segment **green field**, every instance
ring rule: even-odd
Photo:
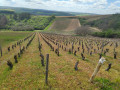
[[[8,31],[4,32],[5,31],[1,32],[0,33],[0,43],[2,46],[3,47],[7,45],[12,42],[17,41],[24,38],[28,36],[31,32],[18,32]]]

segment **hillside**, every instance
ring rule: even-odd
[[[89,27],[89,26],[84,28],[84,29],[83,31],[84,24],[83,26],[84,20],[83,22],[84,18],[83,20],[80,16],[56,16],[56,18],[54,22],[48,30],[47,32],[57,33],[62,34],[63,34],[67,35],[65,34],[70,35],[76,35],[76,30],[81,33],[85,32],[89,34],[91,34],[88,32],[92,32],[90,33],[95,32],[100,32],[102,31],[98,28],[94,27]],[[101,15],[102,16],[97,15],[99,16],[95,15],[97,16],[84,16],[85,18],[85,20],[91,19],[91,21],[94,17],[94,19],[97,18],[104,17]]]
[[[115,14],[111,15],[105,15],[91,16],[83,16],[79,17],[80,23],[85,26],[89,26],[88,25],[91,27],[95,27],[99,28],[102,32],[98,32],[91,34],[94,36],[100,37],[113,38],[120,38],[120,14]]]
[[[119,90],[120,86],[120,55],[119,57],[120,51],[120,40],[114,39],[107,39],[91,37],[80,37],[76,36],[62,35],[46,33],[32,32],[28,33],[22,32],[0,32],[0,36],[4,34],[4,37],[0,37],[3,41],[7,40],[6,46],[2,46],[3,53],[2,57],[0,52],[0,86],[1,90],[3,89],[10,90]],[[89,82],[90,78],[92,75],[98,63],[100,58],[100,54],[102,54],[106,61],[102,64],[100,69],[96,76],[93,80],[93,83]],[[48,55],[49,53],[49,63],[47,64],[46,54]],[[117,58],[113,57],[115,52],[117,52]],[[47,85],[45,80],[47,75],[48,75],[47,83]],[[109,64],[111,64],[111,68],[107,69]],[[7,62],[12,63],[12,68]],[[10,42],[7,41],[11,39],[15,39]],[[78,61],[77,68],[76,70],[75,66]],[[17,42],[20,42],[20,45],[17,45]],[[10,51],[7,50],[10,45]],[[17,56],[17,60],[16,61],[15,56]],[[74,48],[72,50],[72,44]],[[46,69],[47,65],[48,67],[47,71]],[[13,36],[13,38],[8,37]],[[5,36],[8,36],[7,39]],[[48,71],[48,74],[45,72]],[[26,38],[25,40],[23,39]],[[59,50],[58,48],[59,45]]]
[[[80,16],[78,17],[82,18],[86,20],[86,22],[90,22],[96,20],[103,18],[106,18],[112,15],[90,15],[88,16]]]
[[[56,11],[49,10],[37,9],[24,8],[18,7],[10,7],[4,6],[0,6],[0,9],[11,9],[15,11],[16,13],[27,12],[31,14],[38,15],[50,15],[63,16],[71,16],[84,15],[93,15],[95,14],[83,13],[70,12]]]
[[[51,31],[53,31],[63,33],[65,34],[65,31],[68,35],[69,32],[74,32],[75,29],[81,26],[79,20],[76,18],[62,17],[57,17],[54,22],[48,30]]]
[[[10,9],[0,9],[0,14],[14,14],[14,10]]]
[[[86,23],[86,24],[97,27],[104,30],[112,29],[115,30],[120,30],[120,14],[113,14],[115,15],[111,15],[106,17],[98,18],[100,19],[90,21]]]

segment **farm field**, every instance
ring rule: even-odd
[[[57,17],[56,18],[55,20],[49,29],[46,31],[49,32],[57,33],[64,34],[74,34],[75,29],[81,26],[79,20],[75,17],[68,17],[70,16],[66,17],[59,17],[61,16]]]
[[[119,39],[114,39],[86,37],[80,37],[68,35],[51,34],[49,33],[29,32],[29,34],[26,34],[24,38],[22,39],[23,41],[15,47],[9,51],[6,49],[6,53],[3,53],[3,55],[0,59],[0,88],[2,88],[8,90],[12,89],[16,90],[20,89],[31,90],[37,89],[44,90],[48,89],[75,90],[107,90],[119,90],[120,86],[120,67],[120,55],[120,44]],[[102,56],[106,59],[106,60],[101,67],[101,68],[97,75],[93,81],[93,83],[90,83],[89,80],[97,65],[101,55]],[[48,85],[45,84],[46,66],[46,54],[49,54],[49,68],[48,77]],[[9,59],[12,64],[13,64],[13,68],[7,65]],[[112,64],[110,71],[106,71],[107,68],[110,63]],[[76,62],[78,62],[78,70],[74,69]],[[15,55],[17,55],[17,60],[15,59]],[[8,48],[7,45],[5,48]],[[44,64],[43,66],[43,62],[44,60]],[[20,53],[20,58],[19,56]]]
[[[108,17],[107,15],[102,15],[104,16],[100,15],[96,16],[98,15],[92,15],[94,16],[78,16],[80,17],[76,16],[56,16],[55,20],[53,20],[55,21],[50,24],[52,25],[48,27],[47,30],[43,30],[42,32],[51,33],[61,34],[66,35],[76,35],[76,31],[79,27],[79,29],[83,27],[80,26],[83,26],[84,21],[85,22],[87,22],[99,19],[99,18]],[[102,30],[96,27],[93,27],[89,26],[90,31],[93,32],[101,32]]]

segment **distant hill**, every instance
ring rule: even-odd
[[[14,10],[8,9],[0,9],[0,13],[9,14],[14,14]]]
[[[69,12],[55,11],[48,10],[38,9],[22,8],[20,7],[12,7],[4,6],[0,6],[0,9],[9,9],[13,10],[17,13],[26,12],[36,15],[50,15],[63,16],[74,16],[87,15],[93,15],[95,14],[83,13]]]
[[[71,14],[77,16],[86,16],[95,15],[99,15],[97,14],[89,13],[85,13],[73,12],[68,12]]]

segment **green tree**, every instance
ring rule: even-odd
[[[30,13],[24,13],[26,12],[19,14],[19,20],[23,20],[26,19],[27,20],[31,18],[31,17]]]
[[[5,27],[8,22],[8,20],[6,16],[4,15],[3,14],[0,18],[0,27],[1,29],[5,28]]]
[[[16,20],[17,20],[18,17],[16,13],[13,15],[13,19]]]

